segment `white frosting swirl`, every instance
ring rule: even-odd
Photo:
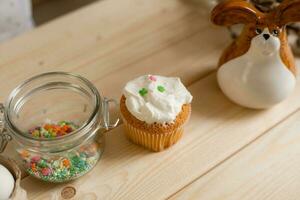
[[[174,121],[176,117],[181,111],[184,104],[191,103],[193,97],[190,93],[181,82],[179,78],[158,76],[148,75],[144,75],[133,80],[127,83],[125,87],[123,92],[126,98],[126,106],[130,113],[136,117],[136,118],[149,124],[151,124],[155,122],[160,123],[170,123]]]

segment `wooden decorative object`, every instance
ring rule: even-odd
[[[32,0],[32,5],[35,6],[45,2],[49,0]]]
[[[216,6],[212,12],[211,19],[216,25],[229,26],[236,24],[245,24],[243,31],[224,52],[219,61],[218,80],[220,86],[223,92],[233,101],[243,106],[257,109],[268,108],[277,104],[287,98],[294,89],[296,81],[296,69],[293,55],[287,41],[286,25],[289,23],[300,21],[300,0],[286,0],[273,10],[267,13],[262,12],[246,1],[242,0],[227,0]]]
[[[26,192],[23,188],[22,189],[20,185],[21,179],[21,171],[18,166],[16,162],[8,158],[1,156],[0,157],[0,164],[1,164],[7,168],[13,176],[15,180],[15,186],[12,194],[10,200],[27,200],[27,196]]]

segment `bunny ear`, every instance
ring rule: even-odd
[[[276,10],[276,16],[280,26],[283,26],[289,23],[296,22],[300,21],[300,0],[285,0],[284,2],[280,4]]]
[[[226,26],[230,26],[236,24],[241,24],[256,23],[263,14],[251,4],[247,2],[244,0],[227,0],[217,5],[213,10],[211,15],[211,19],[214,24],[219,25]]]

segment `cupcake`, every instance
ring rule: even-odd
[[[161,151],[173,145],[182,137],[184,124],[188,121],[191,113],[191,106],[192,96],[182,83],[179,78],[146,75],[137,78],[127,83],[123,91],[123,95],[120,101],[120,109],[126,135],[132,142],[154,151]]]

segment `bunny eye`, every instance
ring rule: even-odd
[[[278,36],[279,35],[279,31],[275,29],[275,30],[272,31],[272,33],[274,36]]]
[[[258,28],[256,28],[255,32],[257,33],[255,34],[259,34],[258,35],[262,33],[262,29]]]

